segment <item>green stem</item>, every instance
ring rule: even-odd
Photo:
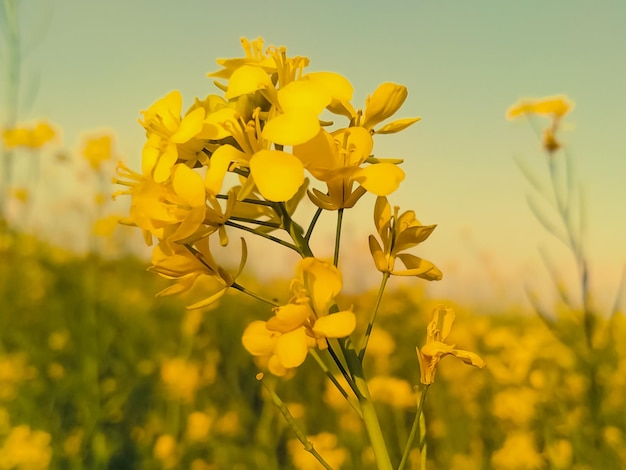
[[[370,394],[364,374],[361,362],[355,350],[350,343],[350,338],[344,338],[338,340],[345,358],[349,370],[352,375],[356,389],[357,396],[363,415],[363,420],[374,454],[378,470],[391,470],[393,469],[384,437]]]
[[[332,470],[332,468],[316,450],[296,421],[293,417],[288,409],[278,395],[274,392],[272,388],[267,385],[263,379],[263,374],[258,374],[257,377],[266,389],[270,395],[274,404],[279,410],[298,439],[303,445],[306,451],[312,454],[326,470]]]
[[[321,210],[323,209],[318,207],[312,219],[308,229],[304,237],[307,242],[309,241],[312,234],[314,228],[323,210]]]
[[[363,344],[360,350],[359,355],[359,360],[362,361],[364,357],[368,343],[378,311],[383,295],[387,282],[390,276],[390,273],[386,272],[383,275],[379,289],[374,309],[368,324],[365,335],[363,339]]]
[[[290,243],[271,235],[261,232],[259,232],[252,228],[230,221],[225,221],[225,225],[231,226],[254,234],[262,237],[284,246],[293,250],[300,253],[299,249],[294,245]]]
[[[248,223],[258,225],[269,227],[277,229],[283,228],[279,224],[272,222],[247,218],[243,217],[232,216],[228,219],[231,220]]]
[[[340,246],[340,241],[342,225],[343,213],[344,209],[340,208],[338,211],[336,231],[335,242],[334,254],[333,263],[336,268],[338,265],[339,254]]]
[[[397,470],[403,470],[408,458],[417,430],[419,426],[421,416],[423,412],[423,407],[426,397],[430,385],[426,385],[421,395],[416,414],[403,454],[401,461]],[[420,440],[420,453],[422,453],[425,442],[425,432],[422,432],[423,436]],[[426,466],[422,465],[422,470],[424,470]]]
[[[275,307],[279,307],[280,304],[272,300],[267,299],[258,294],[254,292],[249,290],[236,282],[232,283],[231,287],[244,293],[262,302],[266,303]]]

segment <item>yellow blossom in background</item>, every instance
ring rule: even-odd
[[[174,437],[168,434],[160,435],[154,445],[153,452],[154,457],[159,460],[164,468],[174,468],[177,463],[178,458],[177,453],[177,443]]]
[[[75,457],[80,455],[81,449],[83,444],[84,434],[84,429],[76,429],[63,441],[63,450],[65,454],[70,457]]]
[[[170,358],[163,361],[161,365],[160,376],[170,398],[174,400],[179,400],[185,403],[189,403],[193,402],[199,382],[199,369],[196,364],[188,362],[181,358]]]
[[[455,345],[450,345],[445,342],[451,331],[455,316],[453,309],[438,305],[433,312],[433,318],[427,328],[427,333],[426,344],[421,348],[416,348],[419,361],[421,376],[421,383],[425,385],[433,384],[438,364],[442,358],[449,355],[456,357],[465,363],[476,367],[483,368],[486,364],[477,354],[467,351],[455,349]]]
[[[12,188],[11,190],[11,194],[14,198],[23,203],[25,203],[29,201],[30,195],[29,190],[26,188]]]
[[[190,441],[199,442],[203,441],[207,439],[212,426],[213,420],[210,416],[202,412],[197,411],[189,414],[187,418],[186,436]]]
[[[113,137],[109,134],[99,136],[95,136],[86,138],[82,151],[82,155],[89,163],[94,170],[99,170],[102,163],[106,161],[111,160],[113,156],[113,152],[112,148],[113,144]]]
[[[21,147],[32,149],[39,149],[56,137],[56,132],[46,121],[41,121],[32,126],[17,127],[6,129],[2,132],[3,143],[6,148],[11,149]]]
[[[349,455],[347,450],[337,446],[337,435],[325,432],[315,435],[306,437],[313,445],[316,450],[333,469],[339,470],[346,461]],[[317,459],[304,449],[303,445],[299,440],[293,439],[287,443],[287,448],[291,457],[293,465],[299,470],[323,470],[324,468]]]
[[[544,460],[538,451],[532,433],[522,431],[518,431],[511,434],[507,437],[502,447],[492,454],[491,460],[494,470],[539,470],[545,468]]]
[[[561,143],[557,140],[556,135],[559,125],[561,119],[573,109],[574,103],[565,96],[556,96],[537,99],[526,100],[522,100],[509,108],[506,113],[506,119],[511,120],[521,116],[536,115],[549,118],[551,122],[549,126],[544,129],[543,134],[543,145],[545,150],[550,154],[561,148]]]
[[[11,470],[15,469],[26,470],[44,470],[48,468],[52,458],[51,437],[47,432],[38,430],[32,430],[29,426],[23,425],[13,427],[0,448],[0,470]]]
[[[536,392],[530,388],[525,387],[521,388],[512,387],[501,390],[494,396],[493,403],[493,412],[494,416],[501,420],[511,422],[518,426],[528,425],[535,416],[535,407],[538,397]]]
[[[368,381],[368,385],[372,398],[376,401],[387,404],[394,407],[401,408],[415,408],[417,401],[416,396],[410,384],[405,380],[394,377],[384,376],[376,376]]]
[[[92,235],[100,237],[111,237],[118,226],[122,217],[118,215],[113,214],[100,218],[96,220],[92,227]]]

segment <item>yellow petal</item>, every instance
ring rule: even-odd
[[[341,165],[345,167],[353,166],[357,166],[364,162],[371,154],[373,147],[373,138],[369,131],[362,127],[351,127],[338,130],[332,133],[334,139],[337,146],[345,150],[345,156]]]
[[[248,65],[243,65],[233,72],[230,78],[228,89],[225,95],[226,99],[232,99],[245,94],[253,93],[258,90],[268,87],[273,87],[271,80],[267,73],[260,67]]]
[[[303,76],[303,80],[309,80],[326,89],[329,93],[333,101],[342,102],[348,102],[352,99],[353,91],[353,87],[347,78],[335,72],[315,72],[313,73],[309,73]]]
[[[313,257],[308,257],[301,260],[298,265],[296,270],[298,277],[302,280],[311,300],[317,316],[326,315],[331,302],[334,298],[341,291],[342,285],[342,276],[340,271],[333,265]]]
[[[255,356],[260,356],[272,353],[276,344],[278,336],[277,334],[267,329],[264,321],[254,321],[245,328],[242,338],[242,342],[245,349],[251,354]]]
[[[299,145],[294,146],[293,153],[303,162],[304,166],[315,178],[324,180],[326,175],[343,164],[343,161],[339,159],[336,145],[332,135],[322,129],[314,137]]]
[[[172,143],[167,145],[164,152],[160,153],[153,171],[153,178],[155,182],[160,183],[165,182],[170,176],[171,170],[178,158],[178,152],[176,144]]]
[[[438,280],[442,280],[442,273],[433,263],[413,255],[406,253],[401,253],[396,256],[403,262],[407,269],[408,270],[393,271],[391,274],[403,276],[416,276],[429,281]]]
[[[318,115],[306,109],[304,110],[293,110],[277,116],[267,122],[262,132],[262,137],[267,140],[283,145],[297,145],[306,142],[316,136],[320,130]]]
[[[455,314],[453,309],[442,305],[439,305],[434,308],[432,320],[428,326],[428,337],[433,339],[434,342],[444,342],[450,333],[455,319]]]
[[[278,100],[283,112],[288,113],[292,111],[298,112],[301,111],[307,111],[317,117],[331,101],[332,97],[328,89],[318,81],[310,80],[298,80],[289,83],[284,87],[279,90],[277,94]]]
[[[261,150],[253,155],[250,161],[250,170],[253,178],[259,191],[267,200],[276,202],[289,200],[295,195],[304,181],[304,169],[302,164],[298,158],[288,153],[274,150]]]
[[[378,242],[373,235],[369,235],[369,247],[377,270],[381,272],[388,272],[389,269],[387,259],[380,246]]]
[[[454,349],[451,354],[461,360],[466,364],[474,366],[480,368],[484,368],[486,365],[485,361],[479,356],[475,353],[463,350]]]
[[[275,316],[268,321],[268,329],[284,333],[294,330],[304,324],[312,313],[309,306],[306,304],[300,304],[290,303],[275,309]]]
[[[316,334],[328,338],[342,338],[348,336],[354,331],[356,324],[356,318],[353,312],[349,311],[344,311],[321,317],[316,321],[313,330]]]
[[[379,134],[390,134],[399,132],[405,129],[416,122],[421,120],[420,116],[415,118],[407,118],[395,120],[379,129],[374,133]]]
[[[205,205],[206,195],[204,184],[201,176],[190,168],[183,164],[176,164],[172,173],[172,186],[176,194],[190,207],[200,207]]]
[[[408,94],[407,87],[393,83],[382,83],[367,100],[363,123],[363,127],[369,130],[377,124],[393,115],[402,105]]]
[[[222,187],[223,181],[231,162],[241,162],[246,160],[245,154],[231,145],[221,145],[211,156],[209,162],[205,179],[205,186],[207,190],[212,196],[216,196],[220,191]]]
[[[204,139],[219,140],[223,139],[231,135],[227,128],[226,122],[232,125],[237,125],[237,112],[232,108],[220,108],[212,113],[206,116],[201,133],[198,134],[198,138]]]
[[[379,196],[387,196],[396,190],[405,177],[404,171],[395,165],[388,163],[379,163],[360,168],[355,172],[353,178],[363,186],[368,191]]]
[[[202,108],[198,108],[188,114],[184,117],[175,133],[171,136],[170,140],[175,143],[185,143],[200,133],[203,127],[203,123],[205,115],[205,110]]]
[[[308,351],[308,343],[306,337],[305,329],[302,327],[291,332],[281,335],[277,340],[274,352],[282,366],[286,368],[295,368],[302,364],[306,358]]]

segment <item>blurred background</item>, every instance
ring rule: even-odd
[[[353,82],[356,108],[384,81],[406,84],[410,94],[397,116],[423,118],[401,134],[378,137],[374,151],[380,157],[403,158],[407,178],[389,201],[438,229],[415,253],[435,263],[445,273],[442,282],[394,281],[379,334],[381,346],[370,366],[372,375],[402,379],[383,392],[390,434],[401,441],[403,425],[411,422],[411,408],[393,394],[416,382],[414,348],[422,340],[432,303],[442,298],[458,307],[460,347],[482,352],[491,366],[487,372],[452,368],[442,374],[441,395],[432,401],[432,468],[593,468],[590,450],[601,437],[606,469],[623,466],[623,403],[625,355],[608,337],[624,331],[615,314],[625,307],[620,288],[625,263],[626,137],[623,113],[626,102],[626,3],[619,1],[414,1],[306,2],[274,0],[263,2],[163,1],[3,0],[0,49],[0,122],[5,129],[48,123],[52,130],[44,146],[5,148],[1,170],[4,220],[0,248],[0,339],[0,468],[218,468],[290,468],[290,449],[288,433],[253,380],[256,367],[239,344],[246,323],[267,314],[234,294],[213,312],[184,313],[185,300],[153,298],[166,285],[145,270],[150,254],[137,231],[114,224],[129,209],[126,198],[111,199],[116,160],[138,171],[145,134],[137,121],[141,111],[173,89],[182,91],[185,107],[217,90],[206,74],[218,69],[216,58],[241,56],[240,37],[263,37],[268,45],[286,45],[290,54],[310,57],[310,71],[337,71]],[[576,105],[562,124],[560,137],[573,164],[584,213],[584,246],[589,265],[589,287],[599,327],[593,354],[574,352],[583,346],[579,303],[566,304],[562,294],[580,296],[579,280],[571,251],[546,231],[526,202],[533,190],[520,165],[548,185],[546,156],[528,120],[505,121],[506,109],[521,99],[566,94]],[[310,414],[300,410],[312,433],[342,431],[319,439],[330,449],[344,450],[342,468],[368,468],[368,456],[357,426],[337,410],[334,423],[308,419],[333,398],[318,396],[299,401],[296,390],[319,390],[322,385],[305,373],[281,387],[294,408],[310,406]],[[372,231],[372,198],[366,198],[344,218],[345,300],[365,307],[377,282],[366,243]],[[269,266],[254,251],[253,242],[246,278],[268,292],[293,275],[293,258],[286,256]],[[332,247],[332,219],[320,226],[319,251]],[[552,324],[535,315],[527,292],[535,293]],[[236,459],[245,448],[255,449],[246,461]],[[534,125],[541,130],[547,123],[538,118]],[[406,336],[407,324],[417,339]]]

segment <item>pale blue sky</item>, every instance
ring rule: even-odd
[[[526,183],[512,160],[514,156],[534,162],[542,171],[539,145],[526,123],[504,121],[504,112],[516,99],[565,93],[576,102],[575,110],[567,120],[569,131],[562,134],[576,161],[579,176],[584,182],[589,213],[589,249],[598,290],[614,289],[626,256],[626,131],[626,27],[626,2],[569,0],[334,1],[305,1],[267,0],[263,2],[34,0],[20,3],[25,46],[31,50],[25,60],[24,79],[42,78],[32,107],[21,114],[25,119],[45,116],[63,128],[67,145],[72,146],[83,132],[105,127],[114,129],[119,137],[118,150],[137,169],[144,135],[136,120],[140,111],[172,89],[180,89],[187,103],[215,91],[206,73],[216,69],[215,58],[241,55],[238,38],[263,36],[268,44],[287,45],[289,53],[311,57],[311,70],[333,70],[348,76],[355,88],[355,103],[359,103],[384,80],[406,84],[410,94],[399,116],[421,116],[423,120],[398,136],[379,136],[375,150],[378,155],[405,158],[406,182],[390,200],[404,209],[413,208],[422,222],[439,224],[431,238],[417,252],[443,268],[445,279],[431,289],[434,295],[465,296],[476,292],[488,299],[498,297],[492,280],[546,279],[535,248],[542,243],[560,257],[562,252],[532,217],[525,201]],[[349,229],[364,234],[370,230],[370,209],[364,205],[346,218]],[[519,281],[505,294],[521,299]],[[480,256],[488,254],[493,264],[488,267],[481,266]]]

